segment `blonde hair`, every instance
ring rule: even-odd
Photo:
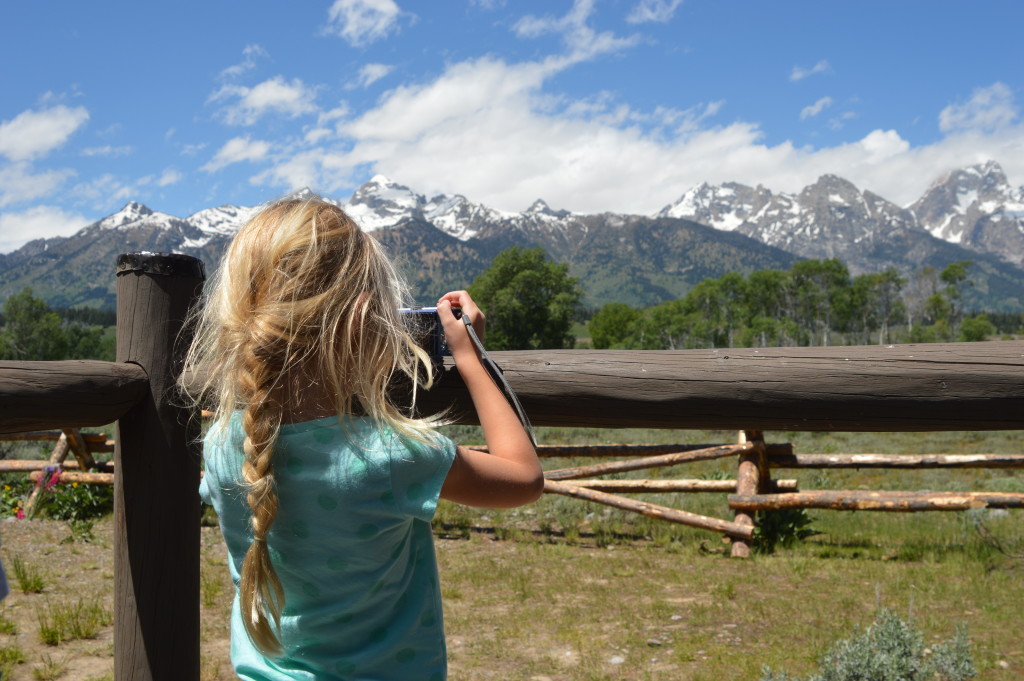
[[[392,428],[402,436],[429,442],[433,422],[415,418],[396,405],[389,394],[394,379],[404,376],[411,382],[414,403],[416,385],[431,386],[430,359],[405,330],[399,311],[406,291],[389,258],[374,239],[362,231],[340,208],[321,200],[283,200],[266,207],[238,231],[208,287],[206,303],[198,314],[195,339],[187,354],[184,373],[198,379],[198,385],[184,386],[191,400],[212,402],[219,427],[224,427],[233,412],[242,411],[245,458],[242,469],[251,516],[252,541],[244,559],[239,588],[244,625],[253,643],[266,654],[282,650],[277,632],[285,594],[272,564],[266,541],[278,509],[272,461],[275,441],[289,400],[315,382],[337,415],[361,413],[375,420],[380,428]]]

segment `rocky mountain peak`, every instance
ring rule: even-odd
[[[909,207],[922,226],[936,237],[977,250],[1000,253],[1008,260],[1017,264],[1024,262],[1024,188],[1013,188],[1009,183],[1002,168],[997,162],[990,160],[969,167],[952,171],[935,181],[921,197]]]
[[[862,193],[853,183],[841,177],[830,174],[826,174],[819,177],[815,183],[804,188],[799,195],[799,202],[804,203],[813,203],[819,201],[835,204],[851,204],[862,200]]]
[[[124,206],[121,210],[100,221],[103,227],[108,228],[115,228],[142,220],[153,215],[154,211],[145,205],[135,201],[131,201]]]

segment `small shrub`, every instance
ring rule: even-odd
[[[88,543],[92,543],[95,539],[93,531],[95,524],[95,519],[74,519],[68,521],[68,527],[71,534],[61,542],[64,543],[73,543],[77,542]]]
[[[33,677],[39,681],[51,681],[62,676],[68,671],[68,667],[66,663],[59,660],[54,660],[50,655],[43,655],[41,658],[41,664],[32,669]]]
[[[11,560],[12,568],[20,591],[27,594],[32,593],[41,593],[45,587],[45,579],[41,571],[36,567],[24,562],[19,555],[14,555]]]
[[[53,519],[68,521],[84,521],[95,520],[113,511],[113,487],[109,485],[100,485],[58,482],[49,489],[44,506],[46,515]]]
[[[11,635],[16,635],[18,632],[17,624],[6,616],[6,611],[0,613],[0,634]],[[2,665],[2,661],[0,661],[0,665]],[[2,679],[1,675],[0,679]]]
[[[976,676],[965,628],[961,624],[952,640],[935,646],[931,656],[926,656],[923,635],[910,623],[903,620],[890,610],[883,608],[862,635],[836,643],[822,656],[819,673],[807,677],[807,681],[966,681]],[[777,672],[765,667],[760,681],[800,681],[784,672]]]
[[[8,678],[11,674],[15,666],[25,661],[25,654],[18,645],[10,646],[0,647],[0,678]]]
[[[4,475],[0,480],[0,517],[24,517],[24,504],[33,487],[33,483],[24,475]]]
[[[756,523],[753,539],[753,547],[755,552],[765,554],[773,553],[777,547],[788,548],[797,542],[820,533],[810,527],[814,519],[803,509],[784,509],[769,511],[759,511],[756,515]]]
[[[213,607],[223,590],[223,586],[221,582],[217,577],[210,575],[202,574],[200,583],[201,597],[201,601],[204,607]]]
[[[98,600],[86,601],[81,599],[73,604],[49,604],[37,612],[40,638],[45,644],[55,646],[67,640],[93,638],[99,633],[100,629],[113,623],[112,614],[101,605]]]

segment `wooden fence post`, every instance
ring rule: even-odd
[[[755,447],[740,454],[738,463],[737,482],[737,495],[756,494],[768,485],[768,468],[762,431],[756,430],[744,430],[739,432],[739,444],[754,443]],[[750,556],[750,541],[734,538],[731,547],[731,556],[743,558]],[[735,523],[753,528],[756,525],[753,512],[737,511],[734,518]]]
[[[197,681],[199,677],[199,591],[200,505],[198,494],[200,463],[197,415],[173,403],[175,382],[188,338],[179,337],[189,309],[199,295],[204,277],[202,262],[190,256],[146,253],[121,255],[117,264],[117,361],[138,364],[148,375],[149,392],[118,421],[115,454],[114,550],[115,554],[115,678],[119,681]]]

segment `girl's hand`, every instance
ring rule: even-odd
[[[454,307],[461,308],[462,315],[467,315],[477,336],[483,342],[485,338],[486,324],[485,315],[471,298],[468,292],[461,290],[447,293],[439,299],[437,306],[447,334],[449,329],[444,316]],[[454,319],[457,324],[462,325],[460,320]],[[446,312],[442,313],[443,308]]]

